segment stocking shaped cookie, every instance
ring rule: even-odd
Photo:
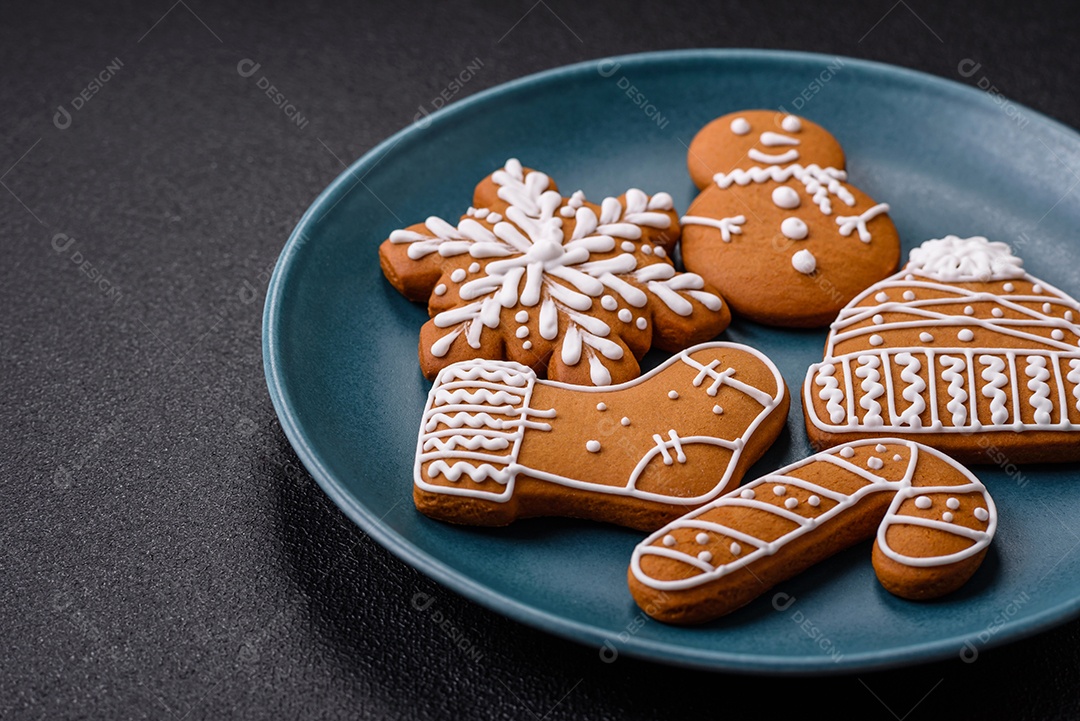
[[[605,521],[649,531],[737,485],[748,467],[769,447],[785,423],[790,398],[778,369],[760,352],[739,344],[715,342],[686,349],[646,375],[622,384],[602,388],[575,386],[537,379],[535,372],[519,363],[476,359],[447,367],[438,374],[423,416],[416,454],[414,500],[419,511],[443,521],[476,525],[506,525],[518,517],[563,516]]]
[[[826,445],[842,440],[888,434],[916,439],[971,462],[1080,460],[1080,325],[1080,308],[1073,298],[1026,273],[1007,245],[980,238],[949,237],[928,241],[911,252],[909,265],[897,274],[869,288],[842,311],[830,329],[824,360],[810,367],[803,387],[806,428],[812,441]]]
[[[421,368],[429,379],[451,363],[474,358],[505,359],[520,363],[552,379],[583,384],[604,385],[632,379],[640,373],[638,361],[651,346],[674,352],[714,337],[726,327],[731,317],[720,297],[696,274],[676,272],[668,255],[680,236],[671,198],[664,192],[650,197],[636,188],[595,206],[580,191],[562,198],[549,178],[512,160],[476,186],[473,206],[456,226],[436,217],[392,234],[380,247],[381,268],[394,287],[412,300],[427,302],[432,318],[421,329],[419,347]]]
[[[735,313],[772,326],[810,327],[828,324],[840,309],[861,290],[895,270],[900,257],[899,239],[885,203],[878,203],[846,181],[844,153],[836,139],[817,124],[800,117],[764,110],[751,110],[728,114],[709,123],[696,135],[688,151],[688,166],[694,182],[702,191],[683,218],[682,256],[687,269],[699,274],[722,293]]]
[[[872,561],[880,582],[892,593],[915,601],[948,594],[966,582],[981,564],[997,527],[995,506],[984,486],[964,467],[932,448],[899,439],[875,439],[851,443],[817,454],[751,482],[678,519],[651,535],[634,550],[628,575],[631,592],[638,604],[657,620],[682,624],[700,623],[730,613],[781,582],[845,548],[876,535]]]

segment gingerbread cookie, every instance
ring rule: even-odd
[[[771,445],[785,424],[790,399],[780,373],[769,359],[751,347],[715,341],[685,350],[649,373],[623,384],[600,388],[540,380],[532,369],[514,362],[477,359],[448,366],[438,374],[422,418],[414,471],[416,508],[431,517],[455,523],[494,526],[533,516],[563,516],[599,520],[650,531],[738,484],[747,469]]]
[[[431,319],[421,329],[419,347],[421,367],[428,379],[455,362],[475,358],[503,359],[520,363],[554,380],[604,386],[632,379],[640,373],[638,361],[651,346],[673,352],[715,337],[730,323],[730,313],[718,294],[696,274],[676,272],[669,256],[681,231],[668,193],[649,196],[636,188],[593,205],[580,191],[562,198],[550,178],[512,159],[475,187],[474,204],[456,225],[434,217],[394,233],[379,247],[382,270],[394,287],[412,300],[427,302]]]
[[[728,114],[707,124],[692,141],[688,153],[688,166],[694,182],[702,191],[682,219],[682,257],[687,269],[699,274],[724,295],[734,312],[761,323],[790,327],[810,327],[828,324],[848,301],[870,284],[895,271],[900,258],[900,243],[886,204],[878,203],[846,181],[844,153],[836,139],[820,126],[804,118],[766,110],[749,110]]]
[[[993,447],[1011,462],[1080,460],[1080,325],[1080,307],[1073,298],[1028,274],[1006,244],[977,237],[963,239],[949,236],[912,249],[908,265],[899,273],[867,289],[842,311],[829,332],[824,361],[810,366],[804,385],[804,407],[807,431],[814,444],[830,445],[838,441],[887,434],[917,439],[969,462],[990,462],[989,448]]]
[[[628,574],[630,589],[636,602],[657,620],[680,624],[701,623],[732,612],[776,585],[841,550],[877,534],[872,556],[879,581],[892,593],[912,600],[932,599],[957,589],[975,573],[985,556],[997,526],[995,505],[982,483],[966,469],[941,452],[911,441],[890,438],[858,441],[817,454],[742,486],[655,532],[635,549]]]

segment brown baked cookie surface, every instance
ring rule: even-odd
[[[681,233],[669,194],[648,195],[637,188],[594,205],[579,191],[563,198],[549,177],[512,159],[477,185],[472,206],[456,225],[436,217],[392,233],[380,246],[380,263],[388,281],[409,299],[427,303],[431,319],[421,328],[419,346],[420,367],[429,379],[453,363],[478,357],[514,361],[554,380],[601,386],[626,381],[640,375],[639,359],[652,347],[674,352],[713,338],[728,326],[731,314],[718,293],[697,274],[676,272],[669,256]]]
[[[915,248],[905,269],[866,290],[842,311],[830,329],[823,361],[810,366],[804,385],[804,411],[808,436],[820,447],[841,441],[887,434],[914,439],[945,451],[965,462],[995,462],[1001,457],[1012,463],[1080,460],[1080,306],[1067,294],[1027,274],[1007,245],[980,238],[945,237]]]
[[[698,274],[723,294],[735,313],[766,324],[790,327],[814,327],[828,324],[839,310],[865,287],[895,271],[900,257],[899,237],[884,203],[878,203],[847,181],[844,154],[837,140],[819,125],[803,118],[767,110],[749,110],[728,114],[709,123],[694,138],[688,152],[688,167],[695,184],[702,190],[682,219],[682,257],[687,269]]]
[[[597,388],[540,380],[532,369],[514,362],[477,359],[448,366],[438,374],[422,418],[414,470],[414,500],[417,508],[429,517],[460,524],[499,526],[527,516],[560,516],[593,519],[650,531],[738,484],[749,467],[772,444],[785,424],[790,400],[783,379],[774,364],[757,350],[735,343],[713,342],[689,348],[641,377],[619,385]]]
[[[910,441],[892,438],[858,441],[821,452],[749,483],[676,520],[649,536],[635,549],[627,575],[634,601],[655,619],[676,624],[699,624],[736,610],[776,585],[843,549],[876,535],[872,561],[881,584],[895,595],[914,600],[933,598],[957,589],[975,573],[984,558],[997,526],[995,505],[982,483],[969,471],[939,451]]]

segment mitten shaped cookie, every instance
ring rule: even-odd
[[[722,293],[734,312],[764,324],[791,327],[814,327],[828,324],[848,301],[869,285],[895,271],[900,258],[899,238],[885,203],[878,203],[847,181],[844,154],[838,141],[822,127],[804,118],[767,110],[749,110],[728,114],[707,124],[689,146],[688,167],[695,184],[702,190],[683,218],[682,257],[687,269],[698,274]]]
[[[912,250],[909,264],[900,272],[867,289],[842,310],[829,332],[824,361],[810,366],[804,385],[804,409],[808,436],[821,445],[884,434],[916,439],[968,462],[990,462],[1001,456],[1013,463],[1080,460],[1080,325],[1080,306],[1070,296],[1028,274],[1006,244],[981,238],[945,237]]]
[[[441,370],[431,391],[421,425],[414,472],[416,508],[435,519],[463,524],[497,526],[531,516],[564,516],[604,521],[649,531],[739,484],[746,470],[771,445],[785,424],[790,399],[780,373],[768,358],[750,347],[715,341],[685,350],[645,375],[623,384],[601,388],[577,386],[537,379],[535,371],[515,362],[474,359]]]
[[[431,319],[421,329],[419,347],[421,369],[429,379],[454,362],[476,358],[514,361],[554,380],[599,386],[626,381],[640,375],[639,359],[652,347],[675,352],[717,336],[730,322],[730,313],[718,294],[695,273],[677,273],[668,255],[679,239],[680,227],[669,194],[647,195],[636,188],[593,205],[580,191],[563,198],[549,177],[511,160],[475,187],[474,204],[456,225],[434,217],[394,233],[380,246],[380,260],[385,277],[408,298],[427,303]]]
[[[778,584],[841,550],[877,534],[872,556],[876,574],[885,589],[906,599],[920,600],[938,597],[961,587],[978,570],[998,525],[994,503],[982,483],[964,467],[932,448],[899,439],[875,439],[851,443],[822,452],[744,485],[655,532],[635,549],[628,574],[630,589],[636,602],[657,620],[680,624],[702,623],[734,611]]]

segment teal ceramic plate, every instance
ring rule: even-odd
[[[828,127],[846,148],[851,180],[874,198],[888,201],[907,250],[931,236],[980,234],[1012,243],[1031,273],[1063,289],[1080,290],[1080,199],[1071,191],[1080,180],[1080,136],[1043,116],[972,87],[885,65],[805,54],[738,51],[688,51],[620,57],[552,70],[482,92],[397,133],[356,162],[314,201],[283,249],[270,285],[264,320],[264,360],[271,397],[289,440],[322,489],[362,528],[403,560],[476,602],[523,622],[596,647],[602,658],[622,654],[711,669],[767,673],[822,673],[884,667],[948,657],[966,656],[1071,619],[1080,608],[1080,480],[1075,467],[978,467],[1000,510],[999,534],[982,568],[964,589],[936,603],[911,603],[891,596],[878,585],[871,567],[869,543],[849,550],[778,588],[739,612],[701,628],[674,628],[645,619],[628,594],[625,569],[641,533],[589,523],[540,519],[493,531],[455,527],[425,519],[411,505],[411,479],[415,436],[429,386],[417,369],[417,338],[427,310],[402,298],[381,276],[376,249],[390,231],[433,215],[456,217],[470,204],[472,185],[511,156],[548,173],[565,189],[583,188],[591,198],[617,194],[629,186],[670,191],[682,212],[695,194],[684,165],[687,144],[704,122],[735,109],[782,106]],[[799,391],[807,366],[821,358],[825,332],[786,332],[738,321],[721,338],[751,344],[773,357],[793,392],[788,428],[748,478],[809,455]]]

